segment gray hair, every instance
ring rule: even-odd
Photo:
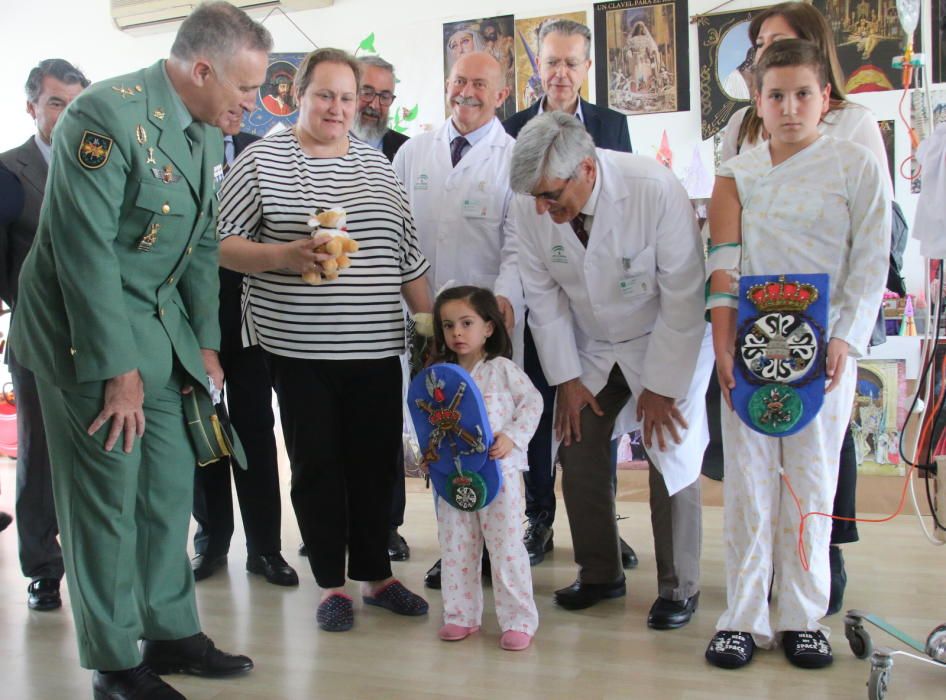
[[[542,44],[546,36],[552,33],[557,33],[566,36],[572,36],[577,35],[582,36],[585,40],[585,47],[586,59],[590,58],[591,42],[592,37],[590,29],[587,26],[569,19],[558,18],[548,20],[542,24],[539,33],[539,42],[538,42],[540,53]]]
[[[30,71],[25,87],[27,98],[30,103],[36,104],[42,92],[42,83],[44,78],[49,76],[67,85],[80,84],[83,89],[89,86],[90,82],[80,70],[64,59],[53,58],[43,60]]]
[[[269,53],[274,45],[270,32],[261,24],[250,18],[246,13],[227,2],[204,2],[197,6],[184,21],[178,31],[170,51],[172,56],[185,60],[192,60],[202,55],[216,59],[220,58],[227,59],[242,49]]]
[[[575,116],[558,111],[543,113],[531,119],[519,133],[513,151],[509,185],[514,192],[529,194],[541,179],[567,179],[572,177],[583,160],[590,157],[597,162],[595,147],[592,138],[583,125]]]
[[[363,57],[358,57],[357,60],[360,64],[367,66],[372,66],[390,72],[396,83],[397,81],[394,65],[379,56],[365,56]]]

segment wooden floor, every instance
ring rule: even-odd
[[[824,671],[801,671],[790,666],[780,651],[759,653],[749,668],[734,673],[711,668],[702,657],[724,603],[720,507],[706,507],[701,608],[689,626],[673,632],[648,631],[644,620],[656,593],[654,553],[646,504],[633,496],[619,503],[622,534],[640,554],[640,567],[628,575],[628,596],[578,613],[556,609],[551,600],[552,591],[573,581],[575,571],[563,507],[556,523],[555,551],[533,572],[541,625],[533,648],[521,653],[504,652],[498,648],[499,633],[488,592],[483,632],[465,641],[447,644],[436,639],[441,607],[439,592],[426,591],[432,610],[427,618],[407,619],[357,603],[355,630],[340,634],[320,632],[314,622],[317,592],[305,560],[296,554],[299,536],[286,498],[283,513],[284,556],[299,569],[302,581],[297,589],[279,589],[244,571],[242,530],[235,536],[228,569],[197,585],[202,627],[223,649],[250,654],[257,665],[252,673],[237,680],[209,681],[180,676],[168,679],[190,699],[429,698],[656,698],[663,700],[715,698],[797,698],[803,700],[865,698],[869,664],[852,656],[843,636],[843,614],[829,618],[837,661]],[[846,605],[878,612],[922,640],[935,625],[946,620],[946,551],[925,543],[912,516],[885,525],[861,527],[861,542],[844,549],[850,577]],[[28,611],[13,528],[0,535],[0,698],[51,700],[91,697],[89,673],[78,666],[68,594],[62,611],[43,613]],[[438,556],[430,495],[411,479],[405,533],[413,551],[410,561],[395,565],[395,574],[420,593],[424,572]],[[915,700],[946,698],[946,671],[897,658],[887,698]],[[0,509],[12,511],[14,467],[8,460],[0,460]],[[621,472],[622,498],[628,498],[630,473]],[[896,645],[877,631],[874,644]]]

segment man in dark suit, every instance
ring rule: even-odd
[[[552,19],[543,24],[539,33],[539,51],[537,60],[544,96],[530,107],[515,114],[502,124],[514,139],[528,121],[545,111],[560,111],[577,116],[592,137],[596,147],[625,152],[632,150],[626,117],[618,112],[592,104],[580,98],[580,88],[587,78],[591,63],[591,31],[584,25],[567,19]],[[543,395],[545,408],[539,427],[529,446],[529,471],[524,476],[528,524],[525,537],[525,543],[533,565],[540,563],[553,546],[553,525],[556,507],[554,488],[555,475],[551,450],[552,410],[555,392],[544,377],[530,329],[526,324],[524,368],[530,378]],[[625,541],[620,539],[623,568],[635,568],[638,562],[636,554]],[[612,448],[612,464],[616,465],[616,443]]]
[[[0,227],[5,227],[18,218],[22,212],[24,201],[24,193],[22,185],[16,176],[0,163]],[[0,511],[0,531],[5,530],[13,521],[12,515],[4,511]]]
[[[23,574],[32,580],[28,588],[28,606],[35,610],[51,610],[61,607],[59,588],[64,571],[61,550],[57,538],[59,530],[55,513],[47,442],[33,373],[18,363],[12,349],[6,356],[16,396],[18,448],[16,490],[16,512],[20,563]],[[63,109],[90,83],[82,73],[63,59],[46,59],[31,70],[26,85],[27,111],[36,123],[36,133],[20,146],[0,155],[0,161],[22,184],[23,202],[19,215],[8,223],[0,224],[0,298],[15,311],[19,272],[35,237],[44,196],[54,127]],[[6,199],[7,193],[2,191],[0,199]]]
[[[221,333],[220,359],[225,378],[225,393],[231,424],[243,443],[247,458],[246,469],[232,469],[247,543],[247,571],[261,575],[273,585],[298,586],[298,574],[281,556],[281,505],[272,401],[272,385],[264,353],[259,346],[243,347],[241,337],[243,275],[220,267],[220,318]],[[191,562],[196,581],[203,580],[225,565],[234,527],[234,520],[229,459],[196,468],[193,513],[198,526],[194,536],[195,556]],[[259,139],[257,135],[240,132],[242,115],[227,115],[219,126],[224,132],[224,174],[245,147]]]
[[[357,115],[351,129],[356,137],[379,150],[391,161],[401,146],[407,141],[408,137],[387,127],[390,108],[395,98],[394,92],[395,80],[394,65],[377,56],[366,56],[358,59],[362,69],[362,76]],[[404,538],[399,534],[398,529],[403,524],[406,502],[403,450],[398,460],[396,481],[392,503],[388,548],[389,557],[393,561],[404,561],[410,557],[410,549]]]

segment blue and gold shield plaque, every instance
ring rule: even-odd
[[[827,339],[826,334],[829,300],[829,276],[825,274],[801,274],[794,275],[742,276],[740,282],[734,376],[736,385],[732,393],[733,405],[741,419],[754,430],[771,437],[786,437],[803,429],[817,414],[823,404]]]

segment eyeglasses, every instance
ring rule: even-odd
[[[565,184],[557,190],[538,193],[534,193],[532,196],[538,200],[540,199],[552,203],[557,203],[573,178],[570,177],[565,180]]]
[[[254,96],[258,88],[256,87],[242,87],[238,86],[224,76],[222,72],[217,69],[211,64],[209,64],[211,71],[219,82],[240,93],[244,97]]]
[[[359,93],[360,98],[370,103],[377,97],[382,105],[388,106],[392,104],[396,96],[396,95],[389,91],[377,91],[373,88],[369,86],[364,86],[360,88]]]

